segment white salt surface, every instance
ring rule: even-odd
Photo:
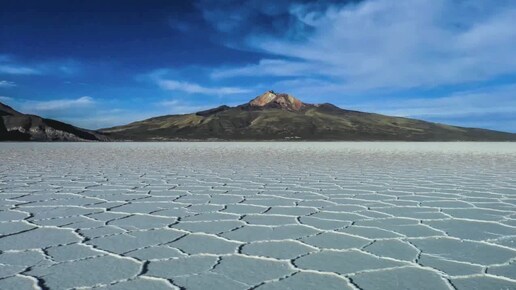
[[[87,288],[114,289],[487,289],[516,289],[516,143],[268,143],[0,143],[0,289],[64,289]]]

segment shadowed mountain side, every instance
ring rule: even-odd
[[[406,118],[385,116],[377,114],[346,110],[330,104],[315,105],[303,103],[291,95],[279,94],[269,91],[245,104],[235,107],[224,106],[192,114],[162,116],[111,128],[99,130],[103,133],[115,139],[148,141],[155,140],[338,140],[387,140],[410,141],[516,141],[516,134],[473,128],[465,128],[434,123]]]
[[[0,103],[0,141],[108,141],[109,138],[100,133],[93,131],[80,128],[55,120],[42,118],[38,116],[24,114],[19,112],[4,104]]]

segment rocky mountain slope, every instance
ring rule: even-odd
[[[152,140],[312,140],[387,140],[410,141],[516,141],[516,134],[480,129],[458,127],[406,118],[388,116],[342,109],[330,104],[310,104],[304,103],[290,95],[268,91],[247,103],[235,107],[223,106],[200,112],[190,114],[161,116],[120,126],[99,130],[114,139],[151,141]]]
[[[80,128],[55,120],[42,118],[38,116],[25,114],[19,112],[4,104],[0,103],[0,141],[108,141],[109,138],[100,133],[93,131]]]

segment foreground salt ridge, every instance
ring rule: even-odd
[[[510,289],[516,287],[516,149],[506,144],[433,144],[407,143],[401,146],[391,143],[286,143],[58,144],[0,144],[0,206],[0,289],[65,289],[87,287],[118,289],[204,289],[208,287],[230,289],[314,289]]]

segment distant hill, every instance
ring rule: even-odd
[[[94,131],[83,129],[55,120],[42,118],[38,116],[25,114],[21,113],[0,102],[0,141],[107,141],[110,139],[100,133]]]
[[[516,134],[483,129],[459,127],[406,118],[388,116],[377,114],[342,109],[331,104],[306,104],[288,94],[279,94],[272,91],[268,91],[247,103],[234,107],[222,106],[208,110],[190,114],[161,116],[120,126],[98,130],[113,139],[144,141],[167,140],[326,140],[370,141],[375,140],[410,141],[516,141]]]

